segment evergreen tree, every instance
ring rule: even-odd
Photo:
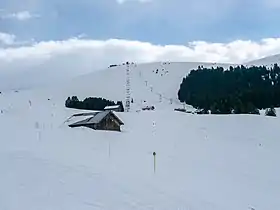
[[[79,101],[78,97],[76,96],[71,96],[73,97],[68,97],[65,102],[65,106],[69,108],[83,109],[88,110],[100,110],[98,111],[105,110],[103,109],[107,106],[117,105],[116,104],[114,101],[111,101],[103,98],[97,97],[90,97],[86,98],[82,101]],[[121,110],[124,111],[123,105],[121,101],[118,101],[117,104],[120,105],[121,106]]]
[[[71,99],[72,98],[68,97],[65,103],[66,108],[67,107],[71,107]]]
[[[231,65],[226,71],[221,67],[215,67],[207,68],[200,66],[196,69],[191,70],[189,74],[183,79],[178,92],[178,98],[180,101],[199,109],[211,110],[211,113],[224,114],[232,113],[241,114],[255,114],[259,113],[259,109],[267,108],[272,106],[275,107],[280,107],[280,68],[276,63],[271,69],[264,66],[255,66],[247,67],[242,65],[233,67]]]
[[[120,111],[123,112],[124,112],[124,107],[122,101],[118,101],[117,104],[118,105],[120,105]]]

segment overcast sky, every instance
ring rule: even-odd
[[[129,60],[139,62],[146,62],[163,60],[180,61],[242,62],[269,55],[280,53],[280,30],[278,26],[280,21],[280,1],[272,0],[75,0],[0,0],[0,75],[29,70],[36,71],[52,71],[57,73],[66,68],[69,73],[74,75],[89,72],[96,69],[105,68],[110,64],[123,62]]]

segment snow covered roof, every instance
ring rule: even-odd
[[[115,109],[120,107],[120,105],[115,105],[111,106],[107,106],[103,109],[106,110],[111,109]]]
[[[87,125],[92,124],[97,124],[109,114],[113,114],[116,119],[118,120],[121,125],[123,125],[123,122],[115,115],[109,110],[105,111],[99,112],[98,113],[94,113],[94,115],[90,117],[74,123],[69,125],[71,127]],[[89,113],[88,115],[90,115]]]
[[[88,116],[93,115],[93,116],[99,113],[99,112],[96,111],[96,112],[80,113],[72,115],[76,117],[77,116]]]
[[[74,114],[65,121],[66,122],[69,124],[71,124],[75,122],[82,121],[90,117],[90,116],[92,117],[99,113],[100,112],[89,112],[85,113],[82,113]]]

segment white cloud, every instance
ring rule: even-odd
[[[1,50],[1,46],[8,47],[14,46],[12,47],[18,46],[16,47],[27,45],[29,45],[35,42],[34,41],[33,39],[24,41],[20,40],[18,40],[16,36],[14,34],[10,34],[2,32],[0,32],[0,53],[2,49],[3,50],[2,48]]]
[[[280,38],[274,38],[264,39],[258,42],[238,40],[228,43],[209,43],[202,41],[191,42],[187,45],[156,45],[146,42],[123,40],[114,39],[106,40],[95,40],[72,38],[72,39],[60,41],[47,41],[36,43],[30,46],[24,46],[9,48],[0,48],[0,76],[15,73],[21,75],[28,71],[41,76],[44,80],[46,75],[52,75],[56,78],[62,78],[66,76],[70,77],[91,72],[97,69],[105,68],[111,64],[118,64],[126,61],[141,62],[166,61],[197,61],[220,62],[240,63],[265,56],[280,53]],[[6,42],[13,43],[7,39]]]
[[[37,18],[41,16],[34,14],[32,14],[28,11],[19,11],[21,12],[6,14],[1,17],[4,19],[13,19],[21,21],[25,21],[33,18]]]
[[[154,45],[148,42],[143,42],[137,41],[116,39],[102,40],[79,39],[85,37],[82,35],[77,38],[72,38],[67,40],[57,41],[44,41],[35,43],[31,46],[27,46],[7,49],[0,49],[0,57],[1,61],[8,59],[16,61],[18,58],[26,59],[30,56],[35,56],[34,59],[39,58],[63,56],[67,56],[69,54],[75,54],[81,57],[90,55],[94,59],[99,62],[101,66],[105,66],[109,63],[114,62],[121,62],[125,60],[137,60],[140,62],[147,62],[156,61],[164,59],[186,61],[233,62],[237,62],[237,63],[267,55],[278,53],[280,53],[280,38],[270,38],[264,39],[258,42],[254,42],[249,40],[238,40],[227,43],[212,43],[201,41],[197,41],[191,42],[186,45]],[[14,43],[15,36],[10,34],[0,33],[1,40],[10,44]]]
[[[3,43],[1,44],[8,45],[13,45],[15,42],[16,36],[12,34],[2,33],[0,31],[0,44]]]

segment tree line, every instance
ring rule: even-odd
[[[77,96],[71,96],[73,97],[68,97],[65,102],[65,106],[68,108],[72,108],[90,110],[105,110],[103,109],[107,106],[120,105],[121,109],[120,111],[123,112],[124,110],[123,104],[122,101],[118,101],[116,102],[99,97],[90,97],[86,98],[82,101],[79,100]]]
[[[192,70],[183,80],[178,91],[178,97],[180,101],[191,105],[198,109],[204,110],[204,112],[210,111],[215,114],[228,114],[232,113],[241,114],[243,113],[258,114],[260,109],[270,108],[269,109],[274,111],[273,107],[280,107],[280,67],[275,63],[274,66],[269,68],[264,66],[253,66],[247,67],[243,65],[233,67],[232,65],[227,69],[223,69],[223,67],[219,67],[205,68],[200,66],[196,69]]]

